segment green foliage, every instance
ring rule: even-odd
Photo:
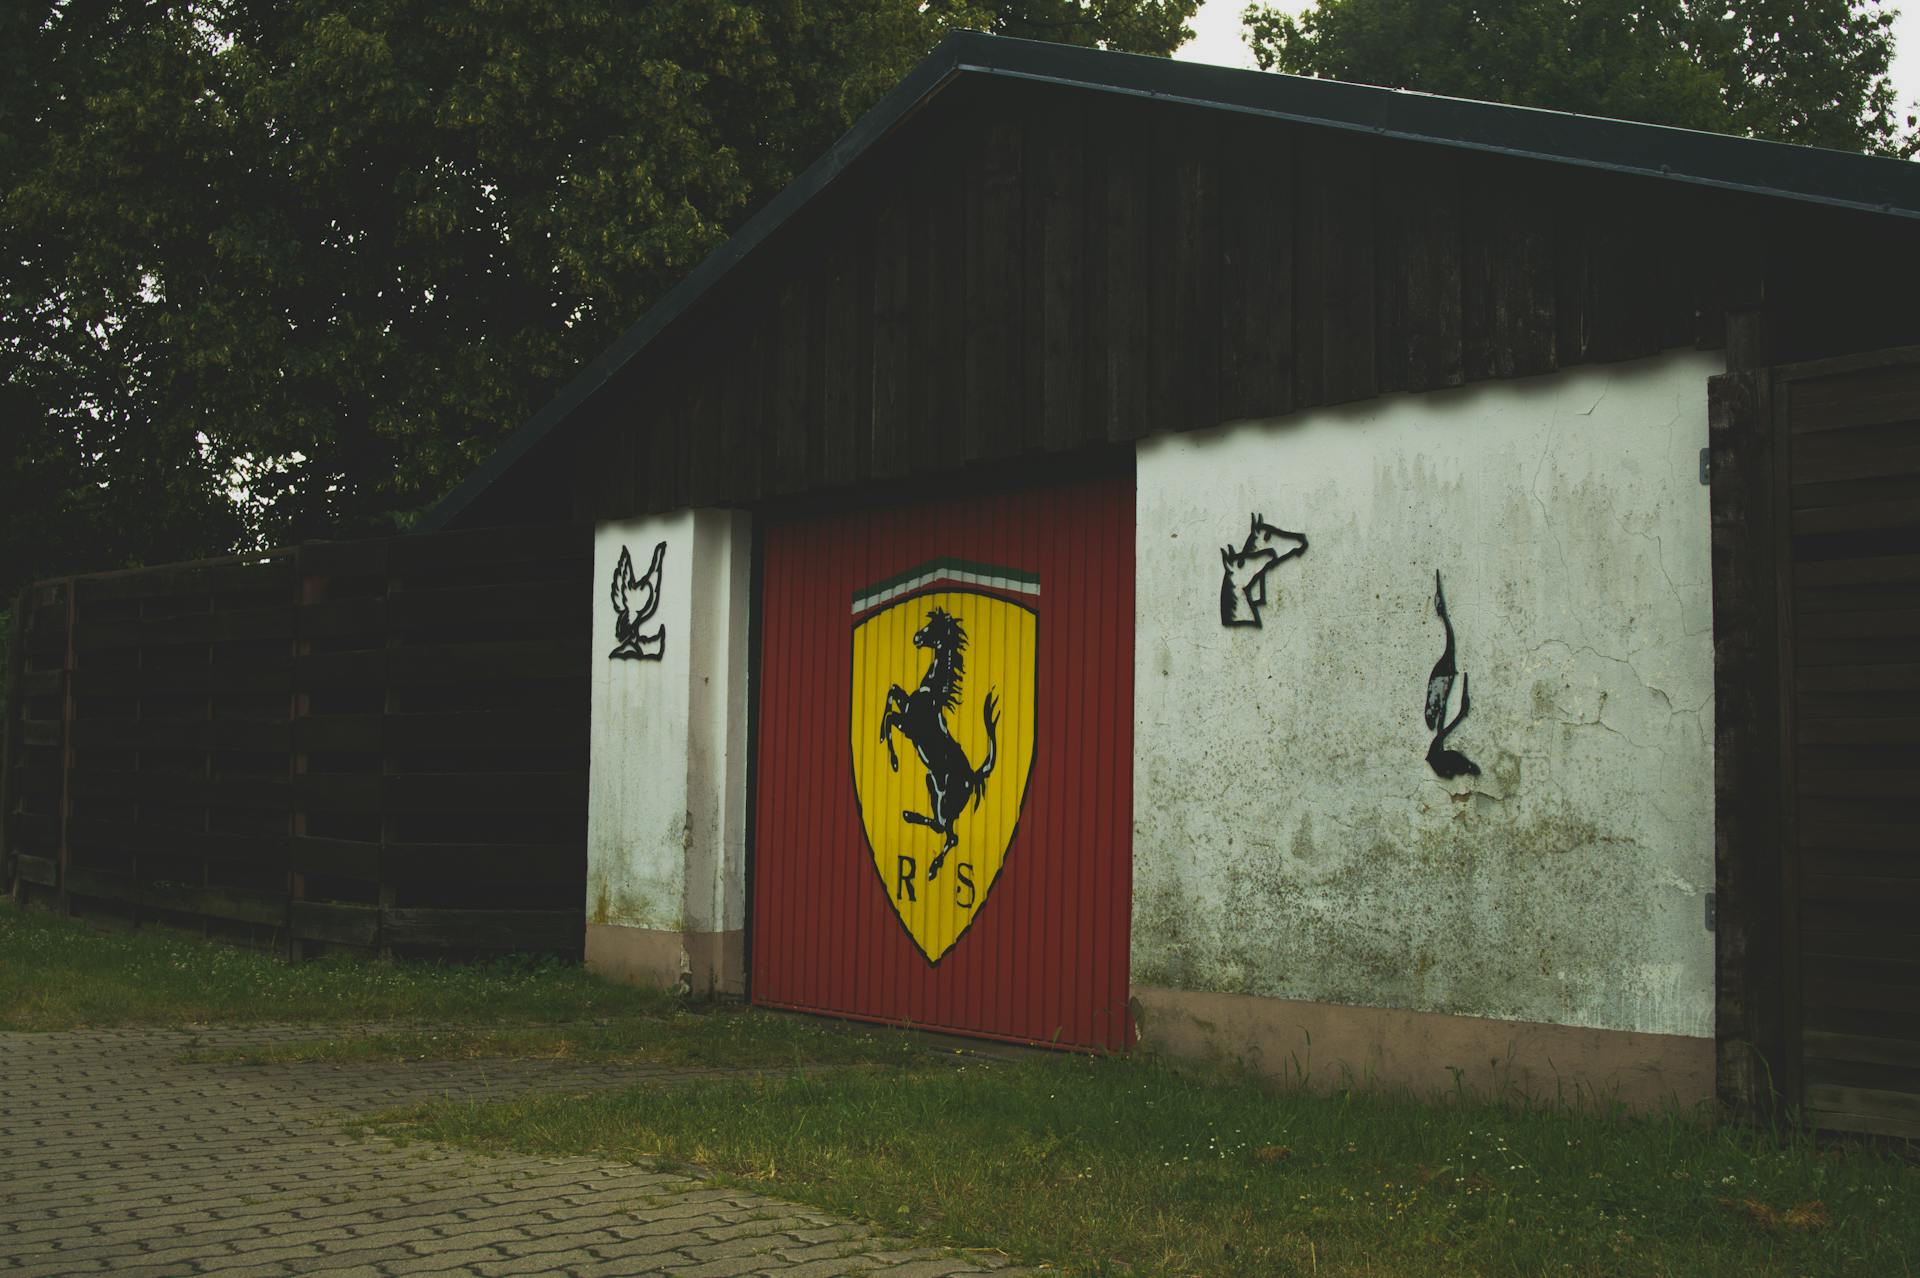
[[[1899,119],[1890,76],[1893,16],[1875,0],[1757,0],[1739,5],[1691,0],[1322,0],[1297,17],[1259,3],[1246,8],[1247,39],[1261,68],[1847,150],[1907,156],[1917,147],[1913,118]]]
[[[997,1248],[1078,1274],[1200,1275],[1301,1274],[1377,1278],[1447,1275],[1875,1275],[1907,1273],[1920,1242],[1920,1168],[1887,1151],[1821,1147],[1678,1114],[1627,1119],[1598,1104],[1526,1107],[1455,1097],[1426,1101],[1357,1091],[1332,1095],[1197,1078],[1144,1061],[1084,1058],[1007,1063],[972,1060],[944,1070],[730,1080],[611,1094],[435,1104],[374,1120],[375,1130],[483,1149],[696,1162],[771,1193],[938,1242]]]
[[[996,35],[1168,56],[1193,34],[1186,24],[1199,6],[1188,0],[999,0],[986,8],[983,22],[963,18],[963,25],[980,26]]]
[[[838,135],[951,29],[973,27],[1165,54],[1182,40],[1197,0],[666,0],[610,5],[574,0],[55,0],[0,12],[0,308],[0,497],[8,524],[0,596],[29,575],[217,553],[237,545],[389,531],[436,498]]]

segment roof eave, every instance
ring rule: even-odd
[[[822,155],[585,368],[417,523],[418,532],[451,527],[504,473],[533,453],[572,414],[704,294],[954,77],[964,74],[1004,77],[1184,104],[1369,135],[1683,183],[1920,221],[1920,165],[1836,151],[1389,89],[962,32],[950,36]]]

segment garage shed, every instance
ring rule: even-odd
[[[606,971],[786,1008],[1085,1049],[1219,1050],[1309,1078],[1721,1101],[1749,1113],[1784,1100],[1830,1128],[1920,1134],[1920,379],[1920,170],[1900,162],[1422,95],[967,35],[952,38],[436,509],[434,528],[545,522],[594,526],[586,959]]]

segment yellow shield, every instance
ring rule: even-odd
[[[946,559],[856,593],[853,612],[850,742],[855,793],[874,866],[901,922],[929,963],[937,963],[957,943],[986,904],[1018,826],[1034,758],[1038,579],[1012,570]]]

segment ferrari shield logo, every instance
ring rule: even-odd
[[[1035,675],[1040,582],[1035,575],[1001,567],[943,558],[864,589],[853,598],[850,740],[854,787],[872,863],[900,921],[929,963],[939,963],[985,907],[1018,827],[1035,750]]]

